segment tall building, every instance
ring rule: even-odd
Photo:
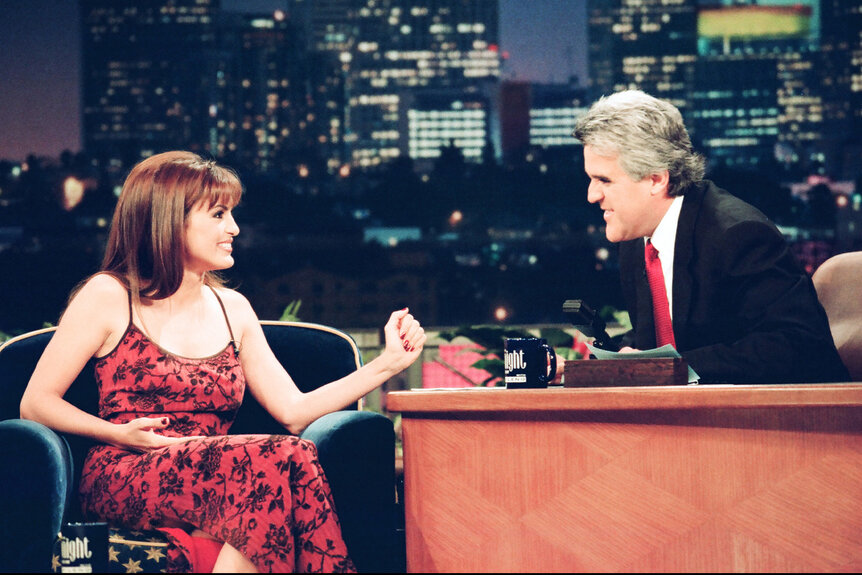
[[[515,81],[503,81],[500,91],[500,118],[503,159],[507,163],[520,163],[536,149],[555,150],[569,149],[581,145],[573,135],[577,119],[587,111],[589,105],[585,88],[580,86],[575,75],[567,83],[530,83]]]
[[[500,58],[498,48],[498,0],[316,0],[312,9],[315,45],[333,51],[337,50],[345,80],[344,91],[346,110],[344,117],[344,137],[350,164],[363,169],[373,168],[401,155],[405,147],[399,125],[406,112],[405,107],[410,95],[426,90],[460,89],[487,94],[499,79]]]
[[[570,83],[550,84],[533,84],[532,89],[529,129],[531,147],[546,148],[567,148],[581,144],[572,136],[578,118],[588,110],[585,89],[578,85],[577,78],[572,78]]]
[[[306,169],[316,161],[317,143],[314,138],[315,118],[308,101],[308,61],[304,32],[300,23],[295,22],[291,14],[281,10],[271,14],[222,13],[219,23],[219,49],[216,76],[218,102],[212,103],[211,113],[215,121],[210,148],[216,156],[229,158],[232,164],[260,172],[289,171],[305,165]]]
[[[821,42],[823,55],[820,78],[824,93],[825,120],[827,124],[824,137],[827,150],[827,162],[839,179],[853,179],[862,177],[862,109],[862,0],[822,0],[822,35]]]
[[[775,61],[771,58],[751,58],[744,55],[729,55],[711,58],[705,56],[697,68],[697,74],[690,93],[691,104],[687,116],[689,130],[695,147],[705,153],[711,164],[721,164],[739,168],[750,168],[758,165],[773,157],[779,134],[778,80],[775,71]]]
[[[527,153],[530,143],[531,84],[523,81],[503,81],[500,88],[500,104],[499,109],[502,157],[505,162],[521,159]]]
[[[688,91],[692,82],[697,54],[697,20],[698,0],[588,0],[587,9],[590,35],[588,45],[591,100],[620,90],[637,88],[669,101],[684,110],[688,102]]]
[[[114,0],[80,0],[82,29],[82,134],[84,150],[106,169],[119,175],[139,160],[154,153],[177,148],[202,151],[211,140],[214,112],[210,105],[217,99],[214,78],[217,0],[154,0],[146,2],[118,2]]]
[[[474,163],[479,163],[488,156],[489,146],[493,146],[491,134],[492,130],[491,123],[492,109],[488,99],[481,95],[467,95],[460,91],[426,92],[410,96],[409,102],[405,100],[407,132],[407,153],[413,161],[417,172],[430,172],[445,148],[452,146],[458,148],[466,161]]]
[[[356,0],[291,0],[290,9],[304,24],[308,41],[310,105],[314,117],[313,128],[321,155],[325,158],[328,173],[343,172],[349,165],[349,154],[345,140],[346,120],[348,116],[346,87],[349,68],[349,56],[356,39],[355,18]]]
[[[225,14],[218,0],[156,0],[138,1],[84,0],[80,3],[83,25],[84,144],[87,152],[120,175],[142,157],[174,147],[214,154],[256,171],[271,171],[296,166],[343,174],[347,164],[369,169],[407,152],[410,146],[405,126],[409,106],[422,91],[461,90],[466,100],[484,99],[493,105],[500,66],[498,47],[498,0],[285,0],[283,11],[264,15]]]
[[[748,168],[779,160],[787,164],[806,163],[817,157],[824,126],[823,98],[819,80],[820,5],[819,0],[740,2],[702,0],[697,22],[699,57],[690,99],[690,116],[693,135],[712,162]]]
[[[777,160],[789,165],[827,169],[844,177],[858,155],[859,144],[848,158],[848,144],[859,138],[862,100],[862,0],[588,0],[591,101],[615,90],[638,88],[670,101],[681,109],[694,139],[712,162],[750,168]]]

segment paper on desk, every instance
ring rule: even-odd
[[[605,350],[597,348],[587,342],[587,347],[590,352],[597,359],[626,359],[649,358],[677,358],[682,357],[672,345],[667,344],[659,348],[622,353]],[[688,365],[688,383],[697,383],[700,379],[698,374]]]

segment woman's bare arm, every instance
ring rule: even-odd
[[[20,403],[21,418],[39,422],[57,431],[88,437],[98,441],[141,451],[185,440],[188,438],[168,438],[153,432],[168,425],[167,418],[140,418],[123,425],[113,424],[76,407],[64,399],[64,395],[92,356],[110,351],[124,334],[129,320],[128,291],[114,278],[104,273],[90,279],[73,298],[63,315],[53,336],[43,353],[33,373]]]
[[[383,352],[376,358],[349,375],[303,394],[277,359],[267,343],[259,321],[247,301],[237,302],[234,297],[232,321],[238,317],[242,332],[240,358],[248,387],[258,401],[291,433],[299,433],[315,419],[353,403],[411,365],[419,356],[426,340],[423,328],[406,309],[392,313],[384,329],[386,343]]]

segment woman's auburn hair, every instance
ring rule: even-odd
[[[208,208],[220,203],[232,208],[237,205],[242,194],[242,184],[234,171],[187,151],[170,151],[154,155],[140,162],[133,168],[125,181],[114,212],[101,272],[108,273],[123,282],[131,292],[133,300],[138,301],[141,296],[151,299],[164,299],[176,292],[183,278],[185,249],[185,220],[192,208],[200,203]],[[208,285],[222,285],[221,280],[211,272],[206,272],[205,281]]]

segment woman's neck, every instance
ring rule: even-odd
[[[165,307],[172,309],[182,309],[188,306],[199,304],[204,297],[202,288],[205,284],[205,280],[204,275],[186,271],[177,290],[166,298],[154,299],[142,297],[142,305],[149,308],[158,307],[160,308]]]
[[[177,302],[190,299],[195,300],[201,298],[202,289],[205,284],[205,274],[192,272],[186,270],[180,285],[176,292],[170,298],[176,298]]]

